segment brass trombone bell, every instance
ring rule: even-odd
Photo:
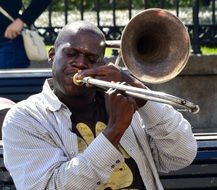
[[[116,48],[120,47],[122,59],[124,64],[129,71],[133,75],[138,79],[144,82],[154,84],[166,82],[177,76],[181,72],[185,66],[188,60],[190,52],[190,40],[188,32],[184,24],[174,15],[168,11],[163,9],[153,8],[142,11],[132,18],[126,26],[123,31],[122,36],[120,41],[107,41],[107,47],[111,47]]]

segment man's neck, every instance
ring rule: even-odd
[[[70,110],[74,112],[74,111],[83,112],[81,111],[86,110],[93,105],[93,104],[95,100],[95,96],[96,95],[92,94],[88,96],[78,96],[68,97],[60,98],[60,99]]]

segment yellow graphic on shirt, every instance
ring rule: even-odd
[[[106,184],[104,184],[98,187],[97,190],[104,190],[104,189],[109,187],[112,189],[119,189],[128,187],[132,184],[133,180],[133,175],[130,169],[127,165],[126,163],[120,163],[115,169],[112,175]],[[78,146],[79,152],[83,152],[87,147],[94,139],[94,135],[89,126],[83,123],[78,123],[76,126],[77,129],[82,137],[83,138],[78,137]],[[96,136],[103,131],[106,127],[106,125],[102,122],[97,122],[95,128],[95,130]],[[118,146],[118,147],[120,151],[123,155],[125,159],[129,159],[130,157],[121,145]]]

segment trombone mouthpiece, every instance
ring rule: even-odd
[[[79,86],[82,85],[83,85],[83,84],[82,80],[80,80],[76,78],[78,73],[76,73],[72,78],[72,80],[74,84]]]

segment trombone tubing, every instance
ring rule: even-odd
[[[174,105],[178,107],[183,108],[179,111],[188,111],[195,114],[199,112],[199,106],[193,103],[181,98],[164,93],[160,92],[153,91],[148,89],[144,89],[131,86],[123,85],[125,84],[120,84],[113,82],[109,82],[97,79],[95,79],[91,77],[86,77],[77,83],[82,83],[94,85],[103,88],[111,88],[121,90],[125,92],[128,95],[147,100],[154,101],[167,104]]]

